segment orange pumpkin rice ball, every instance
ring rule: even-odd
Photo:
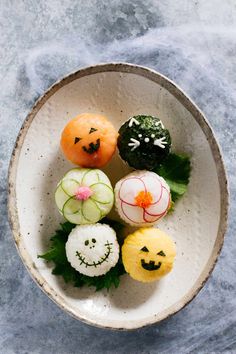
[[[61,148],[66,158],[73,163],[82,167],[101,167],[107,164],[110,160],[115,152],[118,134],[112,124],[108,121],[106,117],[98,114],[89,113],[80,114],[80,115],[68,122],[63,131],[61,137]]]

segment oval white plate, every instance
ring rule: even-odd
[[[36,104],[24,123],[18,137],[11,161],[9,173],[9,215],[16,244],[23,261],[33,278],[49,297],[55,301],[60,307],[79,319],[98,326],[119,329],[133,329],[157,322],[175,313],[186,305],[200,290],[213,268],[221,248],[226,227],[228,203],[227,181],[220,152],[210,127],[200,111],[184,93],[173,83],[161,75],[146,68],[128,64],[106,64],[84,69],[70,75],[50,88]],[[122,277],[120,287],[109,292],[94,292],[93,288],[77,289],[67,285],[59,278],[51,274],[52,266],[37,257],[49,247],[49,239],[62,220],[54,203],[54,190],[58,181],[72,165],[64,159],[59,146],[61,132],[67,121],[82,112],[102,113],[108,117],[118,129],[124,120],[133,115],[144,114],[158,115],[170,131],[173,143],[173,151],[191,155],[192,171],[191,178],[187,193],[176,205],[175,212],[164,219],[159,226],[173,237],[177,245],[177,255],[174,270],[161,281],[147,285],[134,281],[127,275]],[[105,169],[114,184],[117,180],[129,172],[129,168],[116,155]]]

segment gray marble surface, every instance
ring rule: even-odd
[[[236,245],[235,241],[236,187],[235,161],[236,105],[236,0],[165,0],[161,1],[155,0],[76,0],[0,0],[0,7],[0,144],[0,314],[0,353],[51,353],[64,354],[77,353],[141,353],[174,353],[178,354],[193,353],[236,353]],[[126,61],[148,66],[159,71],[175,81],[191,96],[207,116],[214,129],[219,142],[222,148],[231,188],[231,205],[229,227],[221,256],[211,277],[204,288],[192,303],[172,318],[152,327],[132,332],[114,332],[93,328],[73,319],[63,312],[44,295],[31,279],[24,267],[16,251],[7,219],[7,169],[14,142],[23,120],[37,98],[54,82],[66,74],[83,66],[107,61]]]

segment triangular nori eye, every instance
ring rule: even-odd
[[[162,250],[158,253],[156,254],[164,257],[167,255],[162,251]]]
[[[149,252],[148,248],[145,246],[140,250],[144,252]]]
[[[78,143],[81,139],[80,137],[75,137],[74,142],[74,144]]]
[[[92,127],[91,128],[89,132],[89,134],[90,134],[94,132],[98,130]]]

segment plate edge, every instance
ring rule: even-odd
[[[209,123],[202,112],[191,99],[180,87],[163,75],[152,69],[134,64],[128,63],[115,62],[111,63],[100,64],[80,69],[68,75],[54,83],[36,102],[24,121],[17,137],[10,161],[8,173],[8,216],[16,247],[23,262],[33,279],[46,294],[64,310],[75,318],[94,326],[110,329],[125,330],[129,330],[141,328],[161,321],[170,317],[179,311],[192,301],[202,288],[208,279],[214,268],[223,245],[224,237],[227,228],[229,197],[228,185],[227,178],[221,151],[211,127]],[[14,202],[16,195],[15,186],[18,162],[24,138],[32,121],[39,110],[46,101],[50,97],[60,88],[76,79],[89,75],[104,72],[113,72],[132,73],[146,78],[157,83],[163,87],[182,103],[185,108],[191,113],[202,129],[209,143],[214,161],[216,166],[221,195],[221,206],[220,221],[216,239],[212,253],[204,269],[197,280],[195,284],[180,302],[173,305],[158,315],[141,321],[136,325],[130,322],[130,326],[124,326],[120,325],[116,327],[101,325],[76,314],[63,303],[64,302],[38,273],[28,255],[21,242],[21,236],[19,230],[18,215],[16,206]]]

